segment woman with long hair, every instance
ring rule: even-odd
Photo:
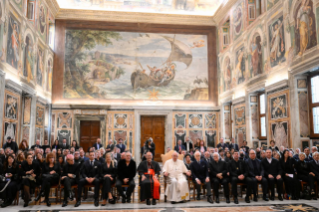
[[[59,156],[58,157],[58,163],[59,163],[62,168],[64,164],[64,159],[62,155],[61,155]]]
[[[9,155],[8,155],[4,162],[3,167],[2,173],[3,173],[6,179],[6,181],[0,183],[0,190],[5,190],[1,193],[0,194],[4,196],[3,197],[4,201],[1,205],[2,208],[11,205],[15,197],[18,190],[18,172],[17,167],[14,156],[11,154]],[[10,183],[8,183],[9,181],[10,179]]]
[[[199,149],[202,155],[207,151],[207,146],[206,148],[204,140],[200,140],[199,143]]]
[[[26,139],[23,139],[19,145],[19,150],[26,151],[30,148],[29,147]]]
[[[110,153],[106,154],[105,161],[107,161],[103,164],[102,165],[101,174],[103,178],[103,182],[102,193],[103,201],[101,205],[105,207],[107,199],[109,200],[109,203],[114,204],[115,204],[115,200],[113,196],[112,197],[111,188],[112,184],[114,184],[117,171],[117,169],[112,158]]]
[[[51,185],[54,185],[59,183],[59,180],[61,172],[61,168],[58,162],[57,164],[53,153],[49,153],[46,158],[46,160],[43,167],[42,176],[42,182],[41,191],[35,200],[36,201],[38,201],[43,193],[44,193],[45,199],[45,203],[46,203],[48,207],[52,205],[51,204],[49,200],[49,196]]]
[[[197,138],[194,145],[194,149],[195,149],[200,147],[200,143],[201,139],[199,138]]]
[[[289,150],[284,150],[283,152],[283,156],[280,161],[283,173],[283,178],[285,185],[286,191],[288,195],[292,196],[292,200],[299,200],[300,196],[300,183],[294,170],[294,162],[295,162],[289,155]]]
[[[61,156],[62,154],[62,150],[63,149],[59,148],[57,150],[57,157]]]
[[[45,159],[44,159],[42,154],[39,152],[36,154],[36,160],[38,163],[40,167],[42,173],[42,171],[45,161]]]
[[[76,140],[73,140],[71,144],[71,147],[69,148],[74,147],[75,150],[78,150],[79,148],[78,144]]]
[[[60,149],[59,141],[57,138],[53,143],[52,145],[52,149]]]

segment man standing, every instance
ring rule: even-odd
[[[122,203],[128,202],[129,204],[131,201],[131,195],[134,191],[135,185],[134,178],[136,174],[136,163],[133,159],[132,161],[132,156],[130,152],[126,152],[125,155],[125,159],[119,161],[118,166],[118,178],[116,182],[116,186],[119,193],[122,197]],[[124,195],[122,185],[128,185],[129,187],[127,188],[126,195]]]
[[[13,151],[16,155],[18,151],[18,147],[15,141],[14,143],[9,135],[7,138],[7,139],[6,143],[3,145],[3,149],[6,149],[8,147],[12,149],[10,150],[14,150]]]
[[[233,137],[231,140],[231,145],[230,143],[229,147],[230,152],[233,148],[235,151],[239,151],[239,149],[238,144],[235,143],[235,139]]]
[[[216,203],[219,203],[219,191],[218,193],[219,188],[219,184],[222,184],[224,189],[224,194],[226,199],[226,203],[230,203],[229,194],[229,189],[227,175],[227,167],[226,162],[219,160],[219,154],[215,152],[213,155],[213,161],[211,161],[209,165],[210,173],[210,178],[213,183],[213,188],[216,194]]]
[[[220,142],[217,146],[218,149],[223,148],[221,149],[225,149],[227,147],[228,149],[228,145],[224,143],[224,138],[220,138]]]
[[[159,200],[160,196],[160,183],[158,179],[158,175],[159,175],[161,170],[159,164],[156,162],[152,160],[153,156],[151,152],[149,152],[145,154],[146,160],[141,162],[138,167],[138,172],[141,177],[141,181],[140,186],[141,186],[140,193],[140,200],[142,201],[146,200],[146,205],[151,205],[150,199],[152,199],[152,205],[156,205],[156,200]]]
[[[93,147],[96,149],[94,150],[98,150],[104,146],[101,144],[101,139],[99,138],[95,141],[97,142],[93,144]]]
[[[67,144],[67,140],[64,138],[62,142],[62,149],[69,149],[69,144]]]
[[[106,153],[112,152],[114,148],[115,144],[114,146],[113,141],[111,138],[108,142],[108,144],[106,148]]]
[[[277,186],[278,198],[280,201],[283,201],[282,195],[283,187],[283,181],[281,177],[282,173],[283,175],[282,171],[281,166],[278,160],[272,157],[272,153],[271,149],[267,149],[266,152],[266,159],[265,157],[262,161],[262,165],[264,170],[264,175],[267,180],[268,180],[268,184],[270,188],[271,192],[271,195],[270,200],[272,200],[273,201],[275,197],[274,190],[274,186],[276,182]]]
[[[184,145],[185,148],[188,153],[191,153],[193,150],[193,145],[190,140],[189,137],[186,137],[186,140],[183,145]]]
[[[246,166],[245,162],[243,160],[239,160],[239,152],[235,150],[233,154],[233,160],[230,161],[229,166],[230,175],[232,190],[232,192],[234,196],[234,203],[237,204],[238,204],[238,200],[237,183],[245,183],[247,186],[247,190],[245,200],[246,203],[250,203],[250,199],[249,198],[251,194],[251,182],[249,178],[247,178],[248,172],[247,174]]]
[[[95,153],[90,151],[89,156],[89,160],[84,162],[83,164],[81,173],[82,177],[78,184],[78,196],[77,201],[75,205],[75,207],[77,207],[81,205],[81,197],[83,186],[89,184],[94,185],[94,204],[97,208],[99,205],[99,195],[100,179],[99,181],[100,175],[101,165],[99,164],[101,163],[96,160],[95,159]]]
[[[174,150],[180,154],[181,154],[182,150],[185,150],[185,146],[182,145],[182,140],[178,140],[178,142],[174,149]]]
[[[42,148],[41,144],[40,146],[40,141],[41,140],[37,139],[34,145],[31,146],[31,149],[40,148]]]
[[[126,147],[123,143],[123,142],[122,138],[119,138],[118,140],[118,144],[116,146],[119,150],[120,148],[120,153],[123,153],[125,151]]]
[[[64,198],[63,202],[62,207],[66,207],[68,203],[67,199],[70,198],[71,202],[73,199],[73,195],[71,191],[71,186],[76,184],[78,182],[80,171],[80,167],[79,165],[74,163],[74,156],[70,154],[68,155],[67,156],[67,162],[63,167],[62,175],[61,180],[61,184],[64,185]]]
[[[243,146],[241,147],[244,151],[246,155],[248,155],[249,149],[248,145],[247,147],[247,142],[245,139],[243,142]]]
[[[213,201],[211,197],[211,185],[209,177],[208,168],[208,164],[203,160],[201,160],[201,154],[198,150],[194,155],[195,156],[195,160],[194,162],[190,164],[190,169],[192,174],[193,184],[196,185],[197,193],[197,200],[200,200],[201,184],[204,183],[207,191],[207,200],[209,203],[213,203]]]
[[[264,170],[260,160],[257,159],[255,150],[250,150],[249,153],[249,157],[246,161],[248,170],[248,176],[251,180],[253,193],[254,197],[253,199],[254,201],[258,201],[257,196],[257,191],[258,187],[257,183],[259,182],[262,184],[263,196],[263,200],[268,201],[267,195],[268,189],[268,184],[266,178],[264,178]]]
[[[173,204],[180,202],[184,202],[188,200],[189,200],[189,189],[187,181],[184,175],[184,172],[187,176],[191,175],[190,171],[188,171],[183,161],[178,159],[179,154],[175,151],[172,155],[172,159],[167,160],[164,165],[163,170],[163,174],[164,176],[169,178],[168,182],[172,183],[168,184],[166,189],[165,194],[167,196],[168,202],[169,200]]]
[[[151,152],[154,157],[155,153],[155,143],[153,142],[153,138],[150,137],[149,140],[150,141],[149,146],[148,148],[150,152]]]

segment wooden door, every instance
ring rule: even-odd
[[[160,155],[165,153],[165,116],[142,116],[141,119],[141,146],[142,148],[145,142],[145,141],[151,137],[153,138],[153,142],[155,143],[155,153],[154,160],[159,162],[162,160],[161,159]]]
[[[87,152],[90,147],[92,147],[95,142],[96,142],[97,138],[100,138],[100,122],[98,121],[81,121],[80,124],[80,146],[83,147],[84,151]]]

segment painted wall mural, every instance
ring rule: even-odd
[[[239,147],[243,146],[243,141],[246,140],[246,127],[239,127],[235,129],[235,136],[236,134],[235,140],[237,143]]]
[[[23,124],[30,124],[31,112],[31,101],[32,101],[31,97],[25,97],[24,100],[24,105],[23,120]]]
[[[283,20],[283,16],[280,16],[280,17],[272,21],[268,28],[269,34],[269,52],[270,57],[269,59],[271,68],[272,67],[274,67],[286,61],[285,55],[286,49],[284,29]]]
[[[259,126],[258,119],[258,105],[256,104],[250,106],[251,114],[251,118],[252,134],[252,138],[254,139],[258,139],[259,134],[258,131],[259,133],[258,126]]]
[[[273,98],[270,99],[270,103],[271,119],[273,120],[287,117],[288,115],[287,101],[287,97],[286,94],[282,94],[284,95],[277,96]]]
[[[302,56],[305,51],[317,45],[316,32],[316,20],[315,15],[313,11],[313,1],[311,0],[301,0],[299,4],[296,9],[295,18],[296,27],[295,34],[295,41],[296,53],[300,56]]]
[[[183,144],[185,142],[186,132],[186,130],[175,130],[175,141],[181,140]]]
[[[52,56],[48,59],[47,64],[47,68],[46,66],[47,72],[46,77],[47,75],[47,80],[46,91],[51,92],[52,90],[52,82],[53,66],[53,61]]]
[[[66,30],[66,36],[64,82],[64,98],[92,98],[115,99],[135,99],[168,100],[208,100],[208,68],[207,35],[201,35],[171,34],[106,31],[76,30]]]
[[[243,144],[243,140],[246,140],[246,111],[246,107],[244,103],[239,103],[241,104],[234,105],[234,126],[235,130],[234,128],[235,136],[234,134],[235,140],[235,141],[239,146],[240,148]]]
[[[266,2],[267,6],[267,10],[270,10],[275,4],[279,2],[279,0],[267,0]]]
[[[244,6],[244,1],[242,1],[242,2],[235,6],[232,11],[232,21],[233,29],[232,27],[233,35],[234,40],[236,40],[241,34],[243,30],[244,26],[244,14],[243,10]]]
[[[240,106],[242,107],[237,107],[234,109],[235,117],[235,125],[244,125],[245,123],[245,106]]]
[[[281,146],[288,147],[289,145],[288,140],[289,138],[288,133],[288,122],[276,122],[271,124],[271,132],[272,140],[273,138],[276,142],[276,145]]]
[[[21,43],[21,31],[20,24],[14,16],[15,15],[10,14],[9,16],[8,25],[7,47],[7,53],[6,62],[16,69],[21,68],[21,57],[20,53],[21,51],[20,47]]]
[[[246,67],[244,55],[245,53],[245,48],[243,47],[238,50],[237,49],[236,56],[235,67],[233,77],[233,87],[242,83],[246,80]]]
[[[261,42],[261,37],[257,32],[252,38],[250,45],[250,73],[249,77],[251,78],[263,73],[263,50]]]
[[[34,70],[35,65],[34,46],[34,42],[32,36],[29,34],[28,34],[25,39],[25,43],[26,45],[24,49],[24,67],[23,76],[27,78],[27,81],[30,83],[32,79],[33,80],[35,75]]]
[[[37,21],[37,27],[38,31],[40,34],[43,40],[46,41],[47,32],[48,24],[48,17],[47,19],[48,14],[48,10],[46,6],[42,3],[42,0],[38,0],[39,4],[38,4]]]
[[[229,57],[227,56],[225,59],[225,61],[223,67],[224,85],[224,89],[225,91],[231,89],[232,85],[231,86],[232,81],[232,77],[231,62]]]
[[[37,85],[41,86],[42,88],[44,81],[45,74],[44,67],[44,57],[45,59],[44,51],[43,47],[39,45],[38,48],[38,52],[37,57],[38,55],[37,62],[37,68],[36,79]]]
[[[225,135],[225,139],[230,139],[231,137],[231,121],[230,112],[224,112],[224,121]]]

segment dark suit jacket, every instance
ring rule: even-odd
[[[229,148],[228,144],[225,143],[221,144],[223,143],[219,143],[217,146],[218,149],[222,148],[225,149],[226,147]]]
[[[248,174],[248,177],[254,177],[256,176],[254,172],[254,167],[251,159],[249,157],[246,161]],[[264,170],[260,160],[259,161],[256,157],[255,161],[256,160],[257,169],[259,174],[259,176],[264,176]]]
[[[110,144],[112,145],[108,144],[106,148],[106,149],[110,149],[110,150],[106,152],[112,152],[114,148],[114,144]]]
[[[40,145],[35,145],[37,144],[33,145],[32,144],[31,149],[32,149],[36,148],[34,147],[41,148],[43,147]]]
[[[66,144],[65,148],[63,144],[60,146],[60,148],[65,149],[69,149],[70,148],[69,144],[66,143]]]
[[[192,142],[189,142],[189,148],[191,152],[193,150],[193,146]],[[186,151],[187,149],[187,143],[185,142],[182,144],[185,148]]]
[[[97,143],[94,143],[93,146],[96,150],[98,150],[97,145]],[[100,142],[99,147],[99,149],[103,147],[103,146]]]
[[[68,176],[66,175],[71,174],[76,175],[76,178],[74,179],[78,180],[80,176],[80,165],[76,163],[75,163],[72,165],[71,165],[67,163],[63,166],[62,172],[62,176]]]
[[[209,177],[208,169],[208,165],[205,160],[200,160],[199,163],[196,161],[195,161],[190,164],[190,168],[192,175],[192,179],[195,180],[197,178],[201,181],[203,182],[207,177]]]
[[[85,158],[82,158],[84,162],[89,160],[89,158],[85,156],[83,157]]]
[[[312,171],[315,175],[315,178],[318,179],[319,179],[319,164],[318,166],[314,160],[313,160],[309,162],[310,166],[311,173]]]
[[[246,163],[242,160],[238,160],[238,168],[235,160],[231,160],[229,163],[228,170],[229,168],[230,176],[238,178],[237,177],[242,174],[243,174],[246,178],[248,174],[247,172]]]
[[[89,160],[87,161],[85,161],[82,166],[82,170],[81,173],[83,178],[90,177],[96,178],[100,178],[101,166],[100,162],[96,160],[94,160],[94,166],[91,165],[91,161]]]
[[[124,152],[126,148],[127,147],[123,144],[122,143],[122,147],[121,149],[119,144],[117,144],[116,147],[120,149],[120,153]]]
[[[294,168],[295,160],[290,157],[289,157],[285,163],[284,158],[281,158],[280,162],[282,170],[282,173],[283,175],[288,174],[293,174],[295,173]]]
[[[55,144],[50,147],[53,149],[60,149],[60,145],[55,145]]]
[[[273,148],[277,151],[279,151],[279,148],[276,146]],[[270,146],[267,148],[273,150],[271,146]]]
[[[274,177],[276,177],[278,175],[282,175],[282,171],[281,166],[278,160],[274,158],[272,158],[270,165],[267,159],[268,158],[263,158],[265,159],[262,159],[262,165],[264,169],[264,177],[268,178],[269,173],[270,174]]]
[[[102,164],[106,163],[105,162],[105,158],[101,157],[100,157],[98,161]]]
[[[239,149],[238,144],[234,143],[234,145],[232,142],[229,146],[229,150],[233,149],[239,151]]]
[[[218,163],[214,160],[209,163],[210,175],[211,178],[216,178],[216,176],[218,173],[222,173],[222,176],[225,177],[227,176],[227,167],[226,162],[222,161],[218,161]]]
[[[120,160],[118,164],[118,178],[122,183],[124,178],[129,178],[129,180],[133,180],[136,174],[136,162],[133,160],[131,160],[129,165],[127,167],[125,160]]]
[[[175,151],[178,152],[179,152],[179,145],[176,145],[174,148]],[[181,150],[186,150],[185,146],[183,145],[181,145]]]
[[[311,155],[309,154],[308,158],[307,155],[304,160],[307,162],[313,161],[313,159]]]

